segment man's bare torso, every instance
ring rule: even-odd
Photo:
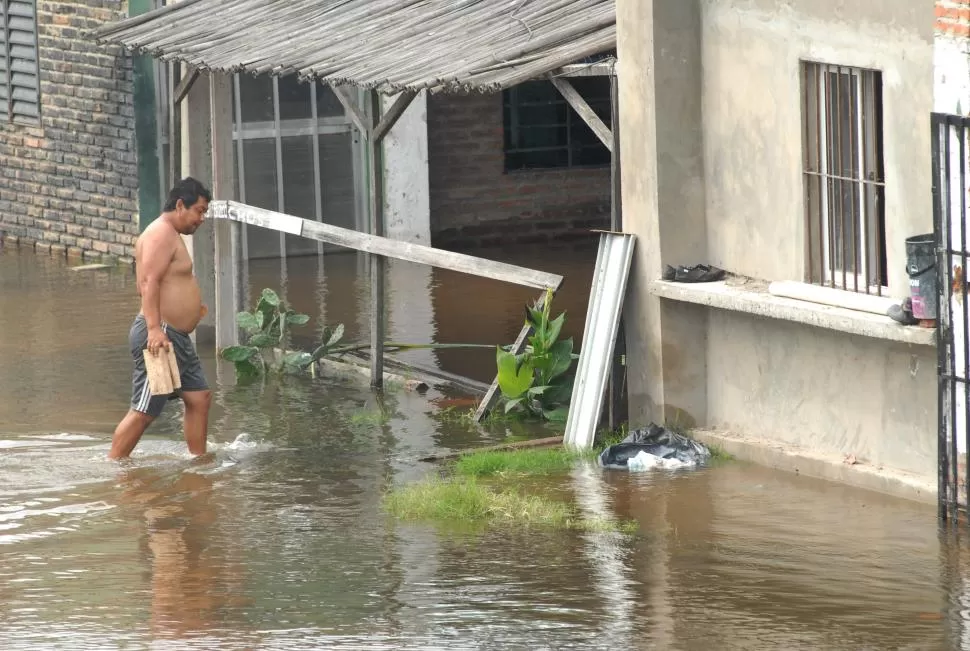
[[[168,267],[161,279],[159,289],[159,308],[162,321],[183,332],[190,333],[195,329],[202,317],[201,291],[193,274],[193,263],[182,238],[170,225],[159,219],[149,225],[138,239],[135,246],[136,270],[140,288],[141,280],[138,262],[142,255],[143,247],[156,246],[165,239],[173,238],[176,242],[173,255]]]

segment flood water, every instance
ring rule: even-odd
[[[71,272],[64,261],[8,249],[0,250],[0,649],[25,649],[733,649],[970,649],[966,544],[948,542],[938,534],[934,508],[737,462],[685,474],[631,474],[583,466],[551,481],[590,515],[637,519],[638,535],[572,533],[500,528],[465,532],[397,522],[380,511],[380,495],[388,486],[418,479],[431,469],[420,456],[500,440],[507,432],[479,430],[439,415],[442,394],[398,391],[379,398],[362,382],[330,377],[237,387],[231,370],[201,351],[216,396],[209,431],[215,458],[196,464],[186,458],[175,402],[140,444],[130,465],[105,461],[111,430],[127,408],[131,371],[125,336],[138,305],[131,270]],[[391,336],[414,340],[506,343],[520,327],[522,295],[450,275],[410,273],[403,267],[392,270]],[[327,261],[322,289],[315,260],[288,261],[285,292],[297,307],[314,315],[315,325],[340,321],[358,332],[367,324],[354,307],[367,300],[352,257]],[[488,380],[488,360],[428,353],[422,362]],[[279,284],[280,261],[260,261],[250,270],[253,289]],[[582,280],[561,301],[584,317],[585,299]],[[580,279],[589,272],[568,255],[559,267]]]

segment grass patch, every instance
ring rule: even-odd
[[[594,451],[582,452],[555,446],[557,447],[499,451],[487,451],[470,453],[459,458],[454,465],[454,472],[458,475],[472,477],[481,477],[516,474],[537,475],[561,473],[569,471],[578,460],[593,457]]]
[[[617,522],[606,520],[584,520],[569,505],[538,495],[527,495],[511,488],[499,488],[479,483],[474,477],[456,477],[442,478],[434,476],[385,494],[383,505],[386,511],[403,520],[419,520],[483,525],[492,524],[511,524],[540,527],[589,531],[621,531],[630,533],[638,531],[637,522]]]

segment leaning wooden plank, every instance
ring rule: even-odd
[[[613,152],[613,139],[611,131],[603,122],[567,79],[554,77],[550,77],[550,80],[570,105],[580,116],[609,151]]]
[[[195,82],[199,78],[201,71],[197,68],[192,68],[188,75],[183,78],[175,89],[174,91],[173,106],[177,107],[186,96]]]
[[[550,289],[557,291],[564,277],[558,275],[482,258],[373,235],[322,223],[307,220],[231,201],[213,201],[210,205],[210,217],[254,224],[275,230],[282,230],[296,224],[302,225],[299,232],[303,237],[365,252],[403,260],[543,290]]]
[[[170,395],[175,391],[172,381],[169,358],[167,354],[153,354],[145,348],[143,355],[149,387],[151,394],[155,396]]]

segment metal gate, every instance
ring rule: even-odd
[[[970,402],[970,382],[968,378],[970,359],[970,309],[966,271],[970,245],[967,232],[968,187],[970,144],[970,118],[953,115],[933,113],[932,118],[933,203],[938,295],[939,299],[937,333],[939,389],[938,410],[938,501],[940,518],[947,523],[956,523],[961,509],[965,509],[969,484],[966,470],[966,457],[968,446],[968,418]]]

